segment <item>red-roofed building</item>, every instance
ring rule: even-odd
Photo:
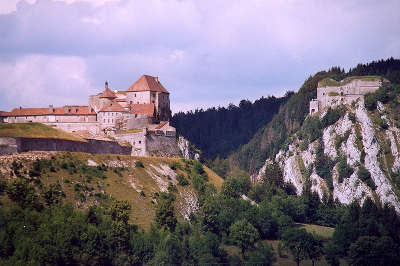
[[[127,101],[128,105],[136,104],[154,104],[155,107],[156,117],[159,120],[169,120],[171,115],[170,108],[169,92],[165,89],[157,77],[146,75],[142,75],[132,86],[128,88],[127,93]]]
[[[148,75],[143,75],[126,91],[113,91],[109,88],[107,80],[105,83],[105,89],[100,93],[89,96],[89,106],[68,105],[61,107],[54,107],[51,105],[46,108],[16,108],[9,112],[0,111],[0,122],[13,123],[20,123],[37,122],[42,123],[62,129],[69,132],[88,131],[92,134],[98,134],[107,130],[142,128],[152,125],[157,126],[160,120],[168,121],[170,117],[170,110],[169,93],[159,81],[157,77],[153,77]]]

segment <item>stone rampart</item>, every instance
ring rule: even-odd
[[[0,154],[9,154],[32,151],[58,151],[81,152],[97,154],[119,154],[130,155],[132,147],[128,146],[122,146],[116,142],[99,140],[90,139],[85,142],[76,141],[59,139],[37,138],[5,138],[1,137],[0,140]]]
[[[158,156],[162,156],[162,157],[166,156],[170,157],[172,156],[179,157],[181,156],[181,152],[178,146],[177,141],[175,136],[173,137],[162,135],[156,135],[153,133],[148,133],[146,137],[146,150],[149,155]]]

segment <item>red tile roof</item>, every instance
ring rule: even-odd
[[[115,101],[113,101],[103,106],[103,108],[98,112],[127,112],[125,108],[123,108],[120,104]]]
[[[160,129],[166,125],[167,123],[168,125],[168,121],[161,121],[160,124],[154,129]]]
[[[155,77],[147,75],[143,75],[130,87],[129,87],[127,91],[151,91],[158,92],[169,93],[162,85],[158,80],[158,77]]]
[[[114,92],[112,92],[107,86],[106,88],[102,94],[101,93],[100,98],[113,98],[111,99],[117,98],[117,97]]]
[[[9,116],[10,113],[9,112],[1,111],[0,112],[0,117],[5,117]]]
[[[154,116],[155,109],[155,105],[153,104],[131,104],[130,107],[130,113],[135,114],[144,114],[150,117]]]
[[[55,112],[50,112],[50,108],[49,107],[45,108],[16,108],[12,110],[12,111],[8,113],[8,116],[30,116],[51,115],[96,115],[95,111],[89,110],[89,106],[65,106],[63,107],[57,107],[53,108]]]

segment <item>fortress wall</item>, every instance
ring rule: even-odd
[[[0,143],[4,143],[0,145],[0,154],[9,154],[18,152],[39,151],[58,151],[81,152],[97,154],[118,154],[131,155],[131,147],[125,146],[121,146],[116,142],[97,140],[88,140],[88,142],[83,142],[67,140],[58,139],[38,138],[0,138]]]
[[[12,138],[5,137],[1,137],[0,140],[0,155],[3,154],[14,154],[18,152],[18,148],[16,139]]]
[[[116,140],[117,140],[121,142],[126,142],[130,143],[132,147],[132,151],[131,155],[141,156],[145,156],[147,155],[146,146],[146,137],[144,133],[145,132],[140,132],[136,133],[118,134],[114,136]]]
[[[162,135],[160,136],[153,133],[149,133],[146,138],[146,149],[149,155],[160,156],[166,156],[166,155],[179,157],[181,156],[181,152],[177,144],[176,138],[174,137],[169,137]]]
[[[153,119],[144,115],[139,114],[137,117],[130,117],[127,122],[127,129],[142,128],[148,125],[153,123]]]

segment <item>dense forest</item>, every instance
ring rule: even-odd
[[[198,148],[202,151],[202,155],[208,159],[214,159],[218,156],[225,158],[233,151],[250,140],[258,129],[270,121],[274,114],[278,112],[280,106],[287,101],[293,93],[289,91],[284,97],[278,98],[271,96],[265,98],[263,97],[253,102],[246,100],[242,100],[238,106],[231,104],[227,107],[210,108],[206,110],[202,109],[188,112],[181,112],[174,114],[171,121],[173,126],[176,127],[178,133],[187,139]]]
[[[399,265],[400,221],[393,207],[376,205],[367,199],[361,207],[357,202],[345,207],[327,197],[321,202],[317,194],[310,191],[311,184],[307,184],[301,197],[295,197],[293,187],[283,182],[282,174],[277,165],[271,165],[266,171],[265,177],[259,185],[251,185],[248,174],[225,180],[219,193],[208,181],[208,177],[199,161],[183,160],[175,165],[176,169],[185,169],[190,172],[189,182],[182,183],[178,186],[192,186],[197,192],[200,202],[198,211],[192,214],[189,221],[185,221],[176,216],[175,207],[176,188],[169,186],[168,191],[157,195],[156,215],[150,230],[145,231],[130,222],[129,209],[137,207],[103,194],[95,206],[82,210],[75,209],[71,202],[65,202],[62,184],[45,185],[40,181],[47,171],[57,171],[57,167],[50,161],[36,161],[36,167],[27,174],[21,174],[7,182],[3,176],[0,181],[0,265],[7,265],[203,265],[208,264],[245,265],[271,265],[277,262],[284,264],[291,260],[299,265],[304,259],[313,262],[323,260],[334,266],[345,260],[352,265]],[[327,237],[306,230],[303,223],[335,226],[333,236]],[[254,202],[242,199],[241,194],[247,194]],[[279,243],[274,248],[272,243]]]

